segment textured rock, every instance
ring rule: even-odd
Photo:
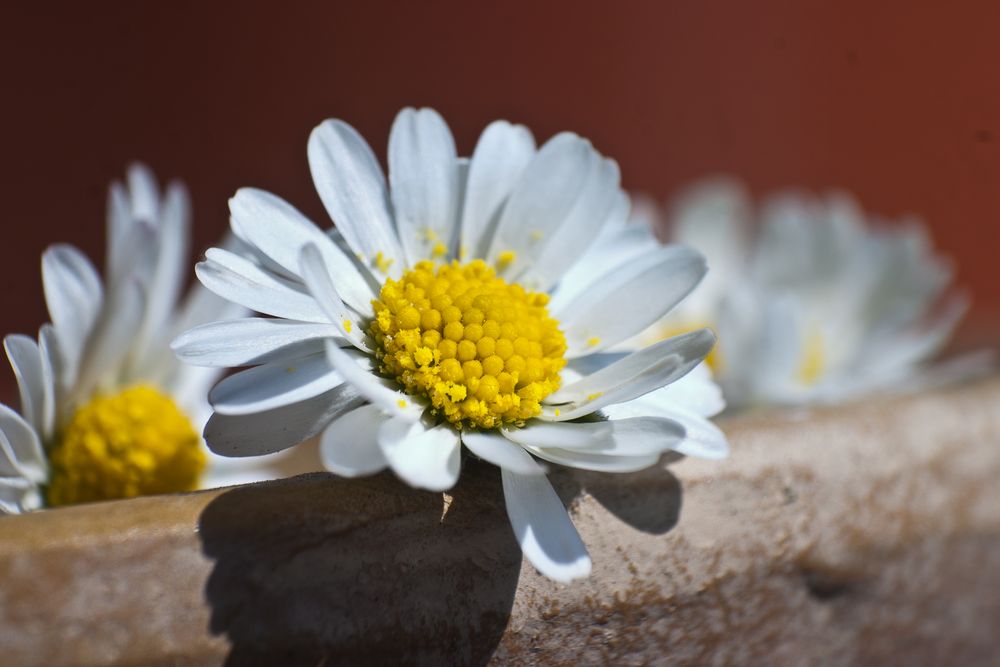
[[[642,473],[620,476],[563,472],[552,476],[594,558],[593,577],[570,587],[552,584],[523,562],[506,520],[498,474],[489,466],[467,462],[460,484],[448,496],[412,491],[388,475],[351,482],[320,474],[228,490],[98,504],[0,519],[0,663],[7,665],[194,664],[326,664],[368,662],[388,664],[811,664],[995,664],[1000,642],[1000,379],[950,390],[817,412],[750,417],[726,423],[734,455],[722,464],[682,459]]]

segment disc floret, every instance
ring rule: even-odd
[[[560,371],[565,365],[566,342],[556,320],[547,314],[548,295],[529,291],[515,283],[508,283],[481,259],[466,263],[421,261],[398,280],[388,279],[374,303],[375,317],[368,331],[376,342],[376,356],[381,374],[396,380],[408,394],[428,400],[432,411],[458,428],[492,429],[507,424],[519,424],[541,413],[541,401],[560,386]]]

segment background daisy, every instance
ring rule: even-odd
[[[953,274],[949,263],[934,254],[924,226],[912,219],[890,225],[865,216],[854,200],[842,192],[819,197],[793,191],[769,198],[756,209],[739,183],[721,178],[695,187],[680,198],[667,216],[648,203],[638,208],[634,221],[672,242],[687,243],[704,251],[716,272],[685,304],[644,335],[643,340],[665,335],[682,326],[710,326],[720,334],[720,345],[710,361],[730,405],[840,401],[880,390],[914,389],[930,379],[925,362],[944,346],[968,306],[964,294],[947,292]],[[948,369],[948,373],[982,363],[980,356]]]
[[[618,166],[573,133],[560,133],[538,148],[528,129],[499,120],[485,128],[470,159],[458,158],[450,130],[435,111],[406,109],[397,116],[388,142],[388,183],[368,143],[345,122],[330,119],[314,129],[307,154],[315,186],[337,228],[324,233],[284,200],[259,190],[241,189],[230,202],[232,230],[252,251],[249,256],[212,248],[197,269],[199,280],[217,294],[270,317],[209,324],[186,332],[173,343],[184,361],[215,366],[254,366],[222,380],[209,395],[215,411],[204,434],[214,452],[250,457],[285,449],[320,433],[324,465],[343,476],[371,474],[388,467],[412,486],[438,491],[450,488],[459,475],[461,446],[501,468],[508,515],[525,555],[545,575],[562,582],[589,574],[591,563],[586,551],[537,459],[584,469],[623,473],[655,465],[666,450],[717,458],[727,453],[725,437],[704,418],[722,408],[717,387],[700,374],[677,385],[711,350],[715,337],[707,330],[693,331],[626,356],[607,351],[654,322],[683,299],[706,273],[704,258],[691,248],[647,243],[627,260],[573,274],[573,266],[606,225],[618,226],[628,217],[629,201],[619,184]]]
[[[197,488],[275,476],[262,461],[260,466],[240,465],[208,452],[198,434],[208,414],[207,389],[219,377],[216,370],[178,364],[167,343],[179,332],[206,320],[245,311],[199,287],[191,291],[182,306],[177,305],[188,272],[189,206],[186,189],[173,182],[162,195],[153,176],[143,165],[131,166],[125,183],[113,183],[108,199],[106,277],[103,282],[91,262],[77,249],[68,245],[53,245],[42,255],[42,279],[51,322],[42,326],[37,340],[16,334],[5,337],[4,346],[18,382],[22,412],[0,405],[0,510],[15,513],[40,507]]]

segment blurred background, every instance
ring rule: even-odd
[[[279,193],[323,225],[328,223],[309,176],[305,148],[309,130],[325,117],[350,121],[383,156],[391,120],[403,105],[434,106],[449,120],[462,153],[469,154],[483,125],[498,117],[527,124],[541,140],[562,129],[576,130],[621,164],[625,187],[665,199],[689,182],[722,172],[741,177],[758,195],[789,186],[852,191],[868,211],[886,218],[915,213],[929,224],[937,246],[958,265],[958,283],[971,291],[974,307],[961,332],[966,340],[985,340],[1000,325],[1000,280],[997,276],[1000,198],[1000,41],[996,37],[1000,5],[983,1],[947,7],[896,0],[881,2],[680,2],[582,3],[561,0],[548,2],[172,3],[21,3],[0,9],[0,65],[6,102],[0,108],[4,138],[0,177],[4,207],[0,261],[0,332],[34,333],[45,318],[38,262],[41,251],[52,242],[70,242],[102,261],[106,188],[134,160],[144,160],[162,178],[182,178],[192,191],[196,252],[224,233],[228,198],[239,186],[253,185]],[[13,376],[0,372],[0,399],[13,399]]]

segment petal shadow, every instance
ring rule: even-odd
[[[579,485],[619,519],[636,529],[647,533],[659,535],[667,532],[677,525],[682,505],[682,488],[678,479],[663,466],[675,460],[680,456],[668,454],[655,466],[633,473],[612,474],[579,470],[573,471],[573,475]]]
[[[509,619],[521,565],[521,554],[506,518],[498,472],[491,466],[468,466],[449,497],[413,489],[386,474],[360,480],[345,480],[323,473],[235,488],[213,499],[200,516],[199,527],[204,553],[216,562],[204,592],[212,609],[210,627],[213,634],[225,634],[232,645],[226,665],[405,664],[486,664],[498,644]]]

